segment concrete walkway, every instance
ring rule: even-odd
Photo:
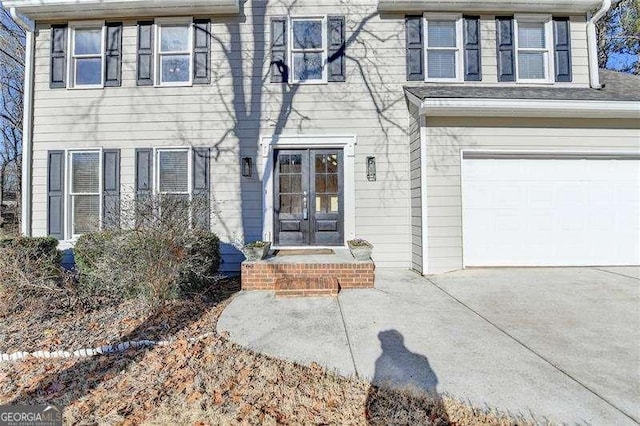
[[[538,269],[497,269],[469,270],[425,278],[407,271],[377,270],[376,289],[342,291],[338,298],[276,299],[272,292],[243,292],[236,296],[218,321],[218,331],[225,331],[239,344],[266,354],[306,364],[315,362],[344,375],[355,375],[372,381],[418,386],[428,391],[444,392],[478,406],[486,406],[556,422],[606,424],[635,424],[640,418],[640,270],[636,268],[542,268]]]

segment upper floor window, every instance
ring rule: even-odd
[[[193,32],[191,20],[186,21],[184,20],[156,20],[158,37],[157,56],[156,60],[158,72],[157,80],[160,85],[192,85],[193,41]]]
[[[546,16],[526,15],[516,15],[515,20],[515,32],[516,74],[518,82],[551,82],[553,66],[553,57],[552,53],[553,37],[552,22],[551,17]]]
[[[71,45],[70,65],[69,69],[71,86],[76,88],[89,87],[103,87],[104,83],[104,60],[105,48],[104,43],[105,39],[103,23],[78,23],[71,25],[70,39]]]
[[[460,15],[448,15],[434,14],[432,15],[425,15],[425,48],[426,80],[431,81],[457,81],[461,79],[462,45],[462,19]]]
[[[271,17],[271,23],[270,41],[271,47],[271,83],[318,84],[332,82],[346,82],[346,52],[348,48],[346,34],[346,20],[344,16],[336,15],[311,17]]]
[[[291,54],[292,83],[302,83],[327,82],[326,70],[327,54],[326,18],[291,18],[291,40],[290,38]]]

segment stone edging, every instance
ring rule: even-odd
[[[136,349],[157,346],[165,346],[175,342],[179,339],[170,339],[172,340],[155,341],[151,340],[129,341],[110,345],[106,345],[95,348],[85,348],[73,351],[40,351],[28,352],[20,351],[12,353],[0,353],[0,362],[17,361],[26,359],[30,357],[41,359],[81,358],[101,355],[105,355],[123,352],[129,349]],[[190,338],[185,339],[189,342],[191,342],[213,335],[213,331]]]

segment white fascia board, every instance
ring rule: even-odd
[[[602,0],[539,0],[535,1],[523,0],[452,0],[444,1],[422,0],[378,0],[378,12],[416,12],[439,11],[476,12],[527,12],[550,13],[585,13],[600,6]]]
[[[452,98],[432,98],[421,101],[412,95],[408,97],[411,102],[417,105],[416,100],[418,100],[421,115],[432,116],[520,117],[556,117],[579,118],[640,118],[640,101],[605,101],[571,100],[488,99]]]
[[[70,19],[90,19],[118,17],[163,16],[208,14],[212,15],[225,14],[237,14],[240,10],[240,0],[193,0],[186,2],[182,0],[6,0],[2,2],[5,8],[13,7],[21,14],[27,16],[31,19],[40,21]]]

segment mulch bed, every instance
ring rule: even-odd
[[[83,348],[93,348],[105,345],[134,340],[166,340],[191,337],[213,331],[216,316],[221,300],[226,298],[239,289],[239,278],[230,278],[218,284],[215,291],[191,296],[185,299],[167,301],[158,306],[150,306],[141,299],[128,300],[116,305],[105,305],[98,309],[86,310],[78,309],[67,311],[52,311],[45,305],[33,306],[29,309],[0,319],[0,353],[10,353],[18,351],[34,352],[40,350],[49,351],[64,350],[71,351]]]

